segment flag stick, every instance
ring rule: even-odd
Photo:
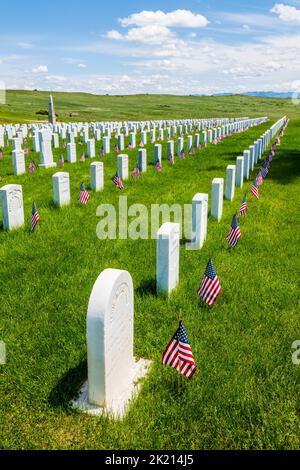
[[[180,361],[179,359],[178,370],[178,395],[180,394],[181,386],[181,376],[180,367],[181,363],[180,365]],[[182,321],[182,309],[179,310],[179,315],[177,316],[179,316],[178,320],[179,322]]]

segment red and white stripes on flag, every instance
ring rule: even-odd
[[[190,347],[184,327],[182,321],[179,322],[179,327],[164,351],[161,361],[163,365],[168,365],[187,377],[191,378],[196,371],[196,367],[193,354]]]
[[[90,197],[88,192],[85,189],[84,183],[82,183],[81,186],[79,200],[80,203],[84,205],[88,202]]]
[[[203,301],[209,305],[214,305],[215,301],[220,294],[222,290],[219,280],[213,265],[211,258],[207,265],[203,278],[199,287],[197,291],[198,295],[202,298]]]
[[[226,238],[227,241],[231,247],[235,247],[239,240],[241,236],[241,232],[239,227],[236,215],[234,215],[230,229],[228,234]]]

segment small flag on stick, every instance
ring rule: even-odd
[[[239,240],[241,236],[241,232],[239,227],[236,215],[234,215],[233,218],[229,232],[226,238],[227,241],[231,247],[235,247]]]
[[[84,205],[86,205],[89,200],[90,196],[88,192],[85,189],[84,183],[82,183],[81,186],[80,191],[79,202]]]
[[[259,192],[256,179],[255,179],[252,186],[251,191],[252,195],[256,198],[259,199]]]
[[[37,170],[36,166],[33,160],[31,158],[30,163],[28,168],[28,172],[31,173],[36,172]]]
[[[163,365],[168,365],[187,377],[191,378],[196,371],[196,367],[193,354],[189,343],[187,337],[185,329],[183,325],[182,321],[179,322],[179,327],[164,351],[161,361]]]
[[[137,179],[138,178],[140,177],[140,171],[138,166],[137,165],[134,169],[132,174],[133,178]]]
[[[245,195],[242,201],[242,203],[239,211],[239,215],[243,216],[244,215],[246,214],[247,210],[247,206],[246,195]]]
[[[197,292],[200,297],[201,297],[203,301],[209,305],[214,305],[215,301],[220,294],[222,290],[217,274],[212,263],[211,257],[206,268],[205,273]]]
[[[118,174],[118,172],[117,172],[113,179],[114,184],[120,189],[124,189],[124,187],[121,179]]]
[[[36,206],[35,202],[33,202],[32,210],[31,227],[31,229],[32,233],[35,229],[38,223],[40,218]]]

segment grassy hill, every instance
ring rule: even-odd
[[[226,168],[271,125],[275,118],[287,113],[295,118],[297,109],[284,100],[265,100],[238,96],[213,98],[155,96],[129,97],[101,97],[79,94],[54,94],[57,111],[62,121],[72,112],[78,112],[77,120],[155,118],[233,115],[270,115],[271,121],[225,140],[217,146],[211,145],[183,161],[177,159],[173,168],[167,160],[167,143],[163,142],[163,173],[156,173],[153,164],[153,145],[148,145],[148,170],[137,182],[131,178],[125,182],[125,191],[119,192],[110,180],[116,172],[117,157],[113,152],[103,158],[105,170],[105,189],[97,194],[90,191],[90,162],[63,165],[70,174],[72,204],[62,209],[53,206],[52,176],[58,169],[41,170],[17,177],[12,173],[11,148],[4,148],[4,158],[0,160],[1,184],[17,183],[22,184],[26,225],[18,231],[7,233],[0,228],[0,339],[6,342],[7,364],[0,367],[0,449],[299,449],[300,422],[299,403],[300,366],[292,365],[292,343],[299,338],[299,249],[300,239],[298,202],[300,183],[300,119],[292,119],[274,159],[268,176],[260,190],[260,200],[248,197],[248,213],[240,222],[242,238],[234,250],[229,249],[225,240],[233,214],[239,209],[243,195],[251,186],[251,180],[236,192],[233,202],[225,201],[221,223],[209,218],[207,241],[201,251],[186,251],[183,242],[180,248],[180,284],[168,301],[155,294],[155,240],[99,240],[96,235],[97,207],[102,203],[118,204],[119,195],[128,195],[128,204],[142,203],[149,209],[153,203],[190,203],[196,192],[208,193],[211,205],[211,182],[214,177],[225,177]],[[106,417],[94,418],[71,410],[69,404],[86,378],[86,311],[91,290],[99,273],[107,267],[127,269],[133,277],[135,292],[135,312],[134,351],[136,356],[152,359],[153,366],[136,401],[123,421],[117,423]],[[160,364],[162,352],[175,331],[180,309],[198,369],[191,381],[185,380],[178,394],[176,371]],[[36,121],[35,110],[47,109],[48,93],[8,92],[8,105],[0,108],[2,121]],[[210,309],[198,300],[196,292],[209,256],[212,256],[223,290],[215,306]],[[34,199],[40,214],[40,223],[35,233],[30,233],[31,206]],[[79,187],[83,180],[92,197],[86,207],[78,205]],[[131,172],[137,161],[137,150],[128,151]],[[39,162],[30,142],[26,165],[32,157]],[[66,150],[61,148],[54,151],[55,162]],[[78,157],[86,146],[78,145]]]
[[[231,96],[209,97],[162,95],[134,95],[120,96],[94,95],[82,93],[52,93],[54,97],[55,108],[59,121],[133,120],[211,117],[219,117],[224,115],[233,117],[242,116],[254,117],[263,115],[267,115],[275,119],[287,114],[291,117],[300,117],[300,107],[294,106],[291,100],[283,99],[261,98],[239,95]],[[16,123],[43,121],[46,117],[35,113],[41,111],[48,111],[49,92],[19,91],[7,91],[6,98],[6,105],[0,105],[0,123]]]

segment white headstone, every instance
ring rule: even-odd
[[[250,162],[250,151],[246,151],[248,150],[244,151],[244,178],[248,180],[249,178],[249,172],[250,166],[249,168]]]
[[[211,216],[219,221],[220,221],[222,217],[223,205],[224,178],[214,178],[212,182],[212,199]]]
[[[52,145],[51,147],[52,132],[47,130],[44,130],[39,132],[40,154],[40,164],[39,166],[43,168],[49,168],[56,167],[56,163],[54,161],[53,163]]]
[[[134,148],[136,147],[136,136],[135,132],[131,132],[130,135],[130,143],[133,149]]]
[[[227,166],[226,175],[226,180],[225,199],[231,201],[232,201],[234,197],[235,189],[236,168],[236,166],[234,165],[229,165]]]
[[[104,166],[103,162],[95,162],[91,164],[91,184],[92,190],[93,190],[97,192],[102,190],[104,186]]]
[[[236,186],[241,188],[243,186],[244,172],[244,158],[243,156],[239,156],[236,160]]]
[[[120,154],[119,156],[118,154],[118,174],[121,179],[124,180],[128,179],[128,155],[124,154]]]
[[[253,145],[249,147],[250,155],[249,168],[251,172],[253,171],[255,162],[254,147]]]
[[[104,136],[103,139],[103,146],[105,154],[111,153],[110,152],[110,137],[106,136]]]
[[[192,201],[192,230],[191,243],[186,243],[186,248],[189,250],[197,250],[201,249],[205,241],[207,234],[208,205],[208,194],[198,193],[194,197]]]
[[[26,172],[25,161],[24,151],[20,150],[13,150],[12,152],[13,170],[15,175],[21,175],[25,173]]]
[[[134,398],[140,388],[139,379],[145,376],[151,362],[141,358],[137,363],[133,355],[134,321],[134,298],[132,278],[128,272],[115,269],[106,269],[99,276],[93,287],[89,302],[87,316],[87,346],[88,380],[83,386],[78,400],[73,401],[73,406],[90,414],[99,415],[104,412],[112,414],[116,418],[123,417],[128,407],[129,402]]]
[[[160,228],[157,233],[156,271],[157,293],[163,293],[170,294],[173,289],[175,289],[179,281],[179,249],[180,245],[179,241],[180,235],[180,225],[176,223],[166,222]]]
[[[184,148],[184,140],[181,136],[179,139],[178,137],[178,141],[177,154],[179,158],[181,154],[181,153]]]
[[[53,184],[54,203],[58,206],[61,207],[70,203],[70,182],[69,173],[65,172],[59,172],[57,173],[56,173],[52,176]]]
[[[168,157],[171,156],[174,158],[175,154],[174,156],[174,142],[175,141],[171,140],[170,141],[169,140],[167,144],[168,146]]]
[[[94,158],[95,156],[95,140],[93,139],[89,139],[87,142],[87,153],[89,158]]]
[[[3,230],[12,230],[20,227],[24,225],[24,216],[23,201],[22,186],[14,184],[10,184],[5,186],[0,189],[1,195],[2,204],[2,208]]]
[[[59,148],[59,137],[57,133],[53,133],[52,137],[53,141],[53,147],[55,148]]]
[[[76,144],[74,143],[68,143],[67,146],[67,161],[70,163],[76,163]]]
[[[145,149],[139,149],[138,154],[138,164],[140,172],[144,172],[147,171],[147,150]]]
[[[123,151],[125,147],[124,142],[124,134],[119,134],[118,139],[118,147],[120,151]]]
[[[154,149],[154,163],[156,164],[157,162],[161,163],[162,161],[162,145],[160,144],[155,144]]]

